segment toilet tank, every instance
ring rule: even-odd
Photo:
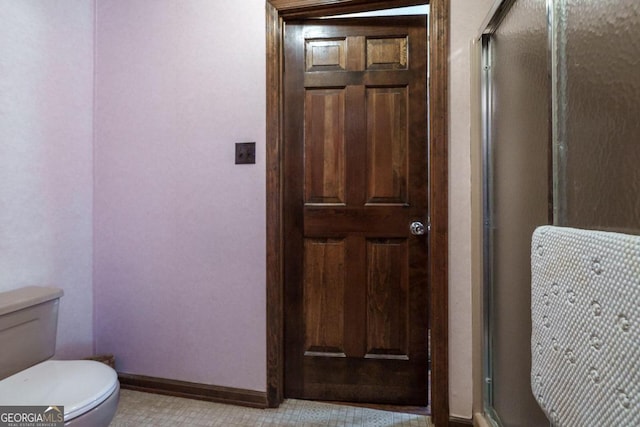
[[[0,380],[52,357],[55,353],[59,299],[64,294],[61,289],[50,287],[38,287],[33,286],[0,293]]]

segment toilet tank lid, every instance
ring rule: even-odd
[[[43,303],[59,298],[63,295],[62,289],[51,287],[30,286],[0,293],[0,315],[4,315],[31,306]]]

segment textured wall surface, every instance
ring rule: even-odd
[[[65,295],[61,301],[58,337],[57,358],[79,357],[91,354],[93,345],[92,324],[93,306],[92,287],[92,148],[93,68],[93,6],[91,1],[74,1],[0,0],[0,138],[0,290],[4,291],[28,285],[52,285],[64,289]]]
[[[98,351],[116,353],[118,368],[123,372],[255,390],[266,389],[265,267],[265,17],[263,1],[223,2],[204,0],[104,0],[97,3],[95,154],[95,262],[96,342]],[[257,161],[255,165],[234,165],[234,142],[257,141]]]

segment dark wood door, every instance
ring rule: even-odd
[[[426,73],[426,17],[289,22],[285,28],[284,80],[285,94],[284,134],[285,362],[285,395],[298,398],[420,405],[427,404],[428,255],[426,235],[413,235],[409,229],[413,221],[427,222],[428,159]]]

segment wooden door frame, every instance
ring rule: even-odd
[[[431,409],[433,422],[438,426],[447,426],[449,422],[448,328],[448,62],[449,40],[449,0],[343,0],[266,0],[266,49],[267,71],[266,116],[267,266],[266,288],[267,308],[267,398],[269,407],[277,407],[284,399],[284,324],[283,241],[285,237],[283,233],[283,89],[282,78],[284,22],[289,19],[312,18],[330,14],[355,12],[430,3],[429,52],[430,56],[429,109],[429,207],[431,222],[429,237],[429,322],[431,333]]]

